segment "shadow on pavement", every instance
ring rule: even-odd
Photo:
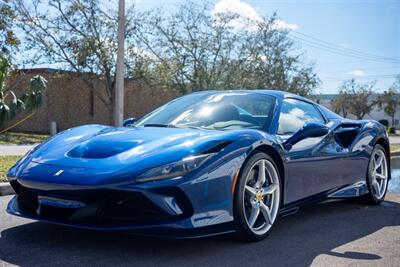
[[[400,226],[400,204],[389,201],[384,202],[381,206],[367,206],[348,201],[342,201],[317,205],[302,209],[297,214],[280,219],[272,233],[267,239],[257,243],[242,243],[228,236],[187,240],[163,239],[131,236],[126,234],[81,230],[40,223],[30,223],[7,229],[1,232],[0,245],[0,255],[2,260],[8,263],[25,266],[38,265],[111,265],[178,266],[211,265],[248,266],[309,266],[318,255],[325,254],[341,258],[356,259],[371,261],[379,260],[382,256],[373,254],[351,251],[340,253],[331,251],[340,246],[367,236],[387,226]]]

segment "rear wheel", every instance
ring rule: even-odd
[[[263,239],[268,235],[277,219],[281,200],[281,183],[278,170],[272,158],[267,154],[259,152],[255,154],[245,163],[235,189],[234,204],[234,214],[237,231],[238,236],[242,239],[252,241],[257,241]]]
[[[388,161],[387,156],[385,150],[382,146],[378,144],[375,147],[371,155],[368,168],[367,182],[369,193],[363,197],[369,204],[380,204],[384,199],[387,190],[389,173],[388,166]]]

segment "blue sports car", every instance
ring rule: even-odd
[[[320,105],[297,95],[272,90],[203,91],[180,97],[162,106],[139,120],[129,119],[124,122],[124,127],[117,128],[103,125],[89,125],[73,128],[60,133],[30,151],[9,170],[8,179],[16,193],[6,209],[11,214],[42,221],[83,228],[109,230],[122,230],[140,234],[182,237],[196,237],[231,232],[246,240],[260,240],[267,236],[279,216],[295,212],[301,205],[330,198],[342,198],[357,197],[371,204],[379,204],[384,199],[390,177],[389,144],[385,128],[376,121],[368,120],[355,121],[343,118]]]

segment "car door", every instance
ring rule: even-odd
[[[297,143],[288,151],[284,151],[286,163],[285,176],[285,204],[316,195],[345,184],[344,175],[344,170],[342,165],[349,152],[336,142],[334,131],[336,124],[325,119],[317,107],[312,103],[292,98],[287,98],[282,101],[277,134],[283,142],[292,135],[307,122],[315,122],[322,123],[328,126],[330,130],[327,135],[320,137],[307,138]]]
[[[342,120],[334,130],[334,135],[337,143],[341,145],[342,149],[348,153],[347,161],[346,159],[342,165],[343,173],[343,177],[344,181],[348,184],[357,183],[355,182],[365,181],[365,174],[366,176],[369,160],[369,156],[365,152],[365,147],[368,147],[373,137],[371,134],[366,134],[362,130],[363,124],[359,121]]]

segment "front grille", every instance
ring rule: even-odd
[[[163,221],[170,219],[168,215],[162,210],[157,206],[147,199],[144,195],[140,193],[125,192],[121,192],[118,194],[114,194],[107,198],[107,199],[97,212],[96,216],[103,220],[117,223],[124,222],[129,222],[137,224],[151,223],[155,223]]]
[[[38,196],[36,192],[32,190],[30,190],[24,187],[19,187],[18,194],[18,203],[21,208],[30,211],[34,211],[38,208],[39,204],[38,200]]]
[[[53,206],[45,205],[40,205],[39,214],[45,218],[49,219],[64,220],[68,220],[74,213],[78,209],[66,208],[62,208]]]
[[[178,215],[170,215],[151,201],[142,192],[123,191],[106,189],[92,190],[75,190],[47,192],[32,190],[18,184],[18,196],[17,201],[22,212],[34,218],[68,222],[72,223],[99,226],[121,226],[130,225],[153,224],[175,221],[189,217],[194,213],[190,202],[182,191],[176,188],[165,188],[165,190],[159,189],[155,193],[161,197],[174,197],[177,203],[182,208],[182,213]],[[70,208],[55,206],[48,204],[39,204],[39,195],[67,200],[71,200],[80,201],[87,206],[80,208]]]

